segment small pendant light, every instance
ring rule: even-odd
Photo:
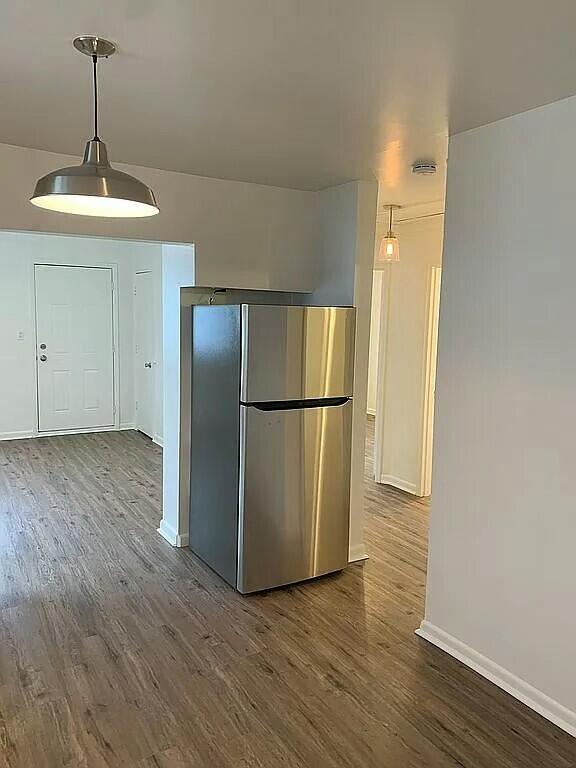
[[[393,211],[402,208],[398,205],[389,205],[385,207],[389,210],[389,228],[387,233],[380,243],[378,255],[374,267],[376,269],[383,269],[387,263],[394,262],[398,262],[400,258],[399,251],[399,241],[392,229],[393,221]]]
[[[100,139],[98,133],[98,97],[97,66],[99,58],[112,56],[116,50],[115,44],[101,38],[90,36],[77,37],[73,42],[75,49],[92,58],[93,76],[94,120],[94,137],[86,143],[82,165],[58,169],[39,179],[30,201],[38,207],[57,212],[89,216],[125,218],[148,217],[160,213],[152,190],[133,176],[112,168],[108,160],[106,145]]]

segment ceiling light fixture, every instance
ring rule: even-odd
[[[376,259],[374,267],[376,270],[385,268],[386,264],[393,262],[398,262],[400,258],[399,251],[399,241],[392,229],[393,221],[393,211],[401,208],[401,205],[389,205],[384,207],[389,211],[389,228],[385,237],[381,239],[379,247],[378,255]]]
[[[38,180],[31,201],[36,206],[52,211],[78,215],[123,218],[150,217],[160,212],[152,190],[142,182],[130,175],[112,168],[109,162],[106,145],[100,140],[98,133],[98,98],[97,65],[100,58],[115,54],[116,47],[112,42],[93,36],[81,36],[73,40],[75,49],[92,58],[93,76],[94,127],[94,137],[86,143],[82,165],[63,168],[52,172]]]

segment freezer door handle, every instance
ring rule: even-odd
[[[288,400],[261,402],[242,402],[241,404],[247,407],[252,407],[261,411],[294,410],[300,410],[310,408],[321,408],[342,406],[347,403],[350,399],[349,397],[333,397],[329,398],[304,399],[294,400]]]

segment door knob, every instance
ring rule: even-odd
[[[152,367],[152,363],[150,362],[145,362],[144,365],[145,368],[150,368]]]
[[[47,356],[45,354],[41,354],[43,355],[40,355],[40,361],[45,362],[47,361]]]

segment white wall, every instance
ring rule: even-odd
[[[189,541],[189,511],[186,507],[189,496],[189,454],[190,430],[181,430],[181,413],[183,405],[189,400],[189,392],[182,392],[181,356],[186,340],[181,322],[181,288],[195,283],[194,264],[194,246],[176,245],[165,245],[162,249],[162,328],[163,350],[163,507],[158,532],[174,546],[187,546]]]
[[[434,472],[426,620],[421,631],[427,637],[482,672],[576,735],[576,614],[574,604],[576,580],[574,486],[576,415],[576,260],[574,252],[576,97],[450,138],[438,369]]]
[[[375,182],[353,182],[319,192],[321,232],[321,243],[316,269],[316,289],[311,300],[316,304],[351,305],[357,306],[352,455],[350,543],[350,560],[362,559],[365,555],[363,534],[364,520],[364,476],[366,413],[368,370],[370,316],[377,193],[377,186]]]
[[[116,163],[118,168],[135,175],[153,188],[161,210],[160,215],[146,219],[103,219],[55,214],[35,207],[28,202],[37,178],[56,168],[79,163],[80,158],[0,144],[1,190],[0,229],[20,230],[101,236],[163,242],[195,243],[197,284],[262,289],[311,291],[314,286],[317,234],[316,193],[270,187],[254,184],[201,177]]]
[[[425,459],[423,437],[425,427],[424,408],[426,393],[428,363],[426,354],[430,329],[429,301],[432,284],[432,268],[440,266],[442,258],[443,216],[438,215],[397,224],[395,228],[400,241],[400,262],[387,265],[385,269],[374,273],[374,288],[372,307],[372,324],[369,393],[374,398],[368,405],[378,411],[377,425],[378,459],[375,464],[376,479],[380,482],[389,483],[417,495],[427,492],[422,483],[423,463]],[[386,336],[380,348],[384,353],[383,359],[378,360],[381,327]],[[378,377],[380,377],[381,399],[377,404]],[[381,307],[386,316],[381,318]],[[379,228],[379,235],[386,231]]]
[[[13,232],[0,232],[0,371],[0,438],[30,436],[37,426],[36,405],[36,380],[35,363],[33,267],[35,263],[102,265],[117,265],[118,271],[117,299],[119,314],[119,359],[120,397],[119,406],[121,426],[130,426],[134,420],[133,361],[133,259],[156,247],[145,244],[77,237],[56,236]],[[17,340],[20,330],[24,339]]]

